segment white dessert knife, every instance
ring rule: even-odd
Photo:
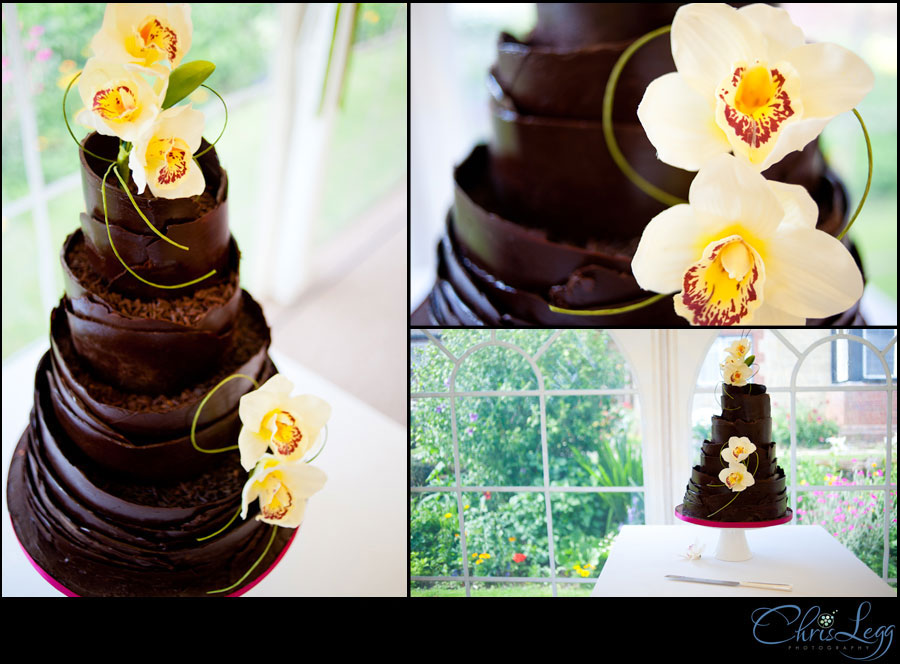
[[[761,589],[785,591],[792,592],[792,585],[788,584],[753,582],[732,581],[692,577],[675,575],[667,575],[665,577],[678,581],[701,583],[737,587],[749,587]]]

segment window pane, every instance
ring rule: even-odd
[[[5,288],[2,300],[2,354],[6,357],[31,341],[49,333],[49,316],[42,306],[39,284],[32,216],[28,213],[8,219],[3,218],[2,269],[3,284],[16,284],[16,288]]]
[[[37,124],[38,144],[44,180],[49,183],[78,170],[79,164],[77,148],[69,135],[62,117],[62,98],[64,90],[76,72],[81,70],[90,52],[89,43],[102,24],[104,5],[92,3],[17,3],[16,8],[21,25],[19,36],[23,44],[25,61]],[[82,105],[74,85],[67,102],[70,124],[75,113]],[[25,168],[20,144],[15,155],[9,155],[13,159],[12,168]],[[26,193],[28,187],[18,188],[19,177],[12,173],[11,183],[16,188],[14,197],[18,198]],[[4,150],[4,191],[10,183],[7,160],[7,155]],[[72,125],[77,138],[86,133],[76,124]],[[77,224],[77,210],[73,210],[70,222],[73,227]],[[9,136],[4,126],[4,144]],[[4,30],[9,30],[12,26],[4,25]]]
[[[3,24],[2,56],[2,202],[4,208],[12,201],[19,199],[27,193],[27,185],[22,148],[19,110],[15,102],[13,76],[8,47],[7,31],[9,27],[4,19]],[[3,219],[4,244],[7,244],[6,231],[7,219]]]
[[[551,494],[554,537],[554,551],[557,567],[557,575],[561,577],[586,578],[597,578],[608,557],[610,548],[622,524],[644,524],[644,498],[641,492],[605,492],[591,494]]]
[[[326,165],[321,219],[314,229],[313,243],[320,246],[333,238],[352,221],[396,186],[405,182],[407,146],[407,54],[406,5],[401,3],[387,4],[360,4],[356,34],[344,84],[343,99],[335,121],[333,139]]]
[[[420,333],[418,337],[411,338],[410,348],[411,358],[410,392],[448,392],[453,364],[445,353],[426,337]],[[417,334],[414,330],[413,335]]]
[[[546,389],[619,389],[632,387],[631,376],[624,358],[618,350],[607,332],[590,330],[566,330],[556,338],[550,347],[538,361],[538,365],[544,376]]]
[[[642,484],[642,462],[639,432],[639,418],[634,399],[628,396],[568,396],[558,397],[552,396],[547,398],[547,434],[551,484],[567,486],[638,486]]]
[[[885,443],[887,420],[886,394],[880,391],[803,393],[797,395],[796,433],[797,441],[798,482],[817,485],[832,484],[836,485],[883,483],[885,470]],[[787,463],[790,445],[788,404],[773,403],[773,436],[779,443],[777,450],[783,466]],[[894,416],[896,419],[896,393],[894,393]]]
[[[466,505],[465,514],[466,541],[470,576],[493,576],[534,577],[549,576],[549,551],[547,539],[546,511],[543,493],[489,492],[463,494]]]
[[[410,498],[410,575],[415,576],[457,576],[462,574],[462,560],[460,542],[459,520],[456,495],[449,493],[413,493]]]
[[[455,469],[453,453],[449,399],[412,399],[410,403],[410,486],[455,486]]]
[[[531,365],[522,354],[509,348],[497,346],[488,346],[475,351],[464,359],[457,372],[455,386],[456,392],[473,391],[502,391],[533,390],[538,388],[538,382]]]
[[[456,414],[461,473],[461,484],[468,486],[534,486],[543,484],[541,444],[539,422],[539,402],[537,397],[471,397],[457,399]]]

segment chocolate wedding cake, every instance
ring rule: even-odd
[[[240,586],[246,589],[272,566],[296,531],[279,527],[270,546],[272,527],[254,518],[260,509],[255,501],[246,520],[239,519],[214,537],[239,512],[246,474],[237,451],[205,454],[193,448],[191,426],[199,404],[222,379],[233,374],[252,376],[260,385],[277,372],[267,353],[271,334],[259,305],[239,286],[237,246],[229,230],[227,212],[228,179],[213,150],[198,158],[207,185],[201,195],[188,198],[160,199],[130,183],[133,200],[154,227],[189,250],[179,249],[152,234],[113,175],[106,180],[106,211],[116,256],[107,236],[101,182],[108,163],[81,152],[81,169],[86,210],[79,228],[66,239],[61,255],[66,293],[51,315],[51,349],[40,362],[34,383],[34,406],[10,467],[7,496],[15,533],[30,559],[49,577],[71,594],[82,596],[200,595],[235,584],[268,548],[268,552]],[[238,410],[240,397],[255,387],[243,377],[223,384],[201,408],[195,434],[198,447],[211,450],[236,444],[241,427]],[[82,143],[87,151],[114,161],[119,139],[92,133]],[[123,262],[153,284],[181,284],[215,271],[214,275],[186,288],[167,290],[137,280],[124,269]]]
[[[488,77],[493,134],[489,145],[479,145],[455,171],[455,196],[438,249],[438,276],[431,293],[412,315],[412,325],[607,326],[625,325],[684,326],[688,323],[674,312],[671,297],[623,314],[582,316],[553,312],[550,305],[565,309],[595,310],[623,307],[654,295],[642,290],[631,273],[631,261],[645,225],[666,207],[636,187],[611,160],[601,128],[602,99],[610,72],[624,50],[637,38],[671,22],[680,4],[539,3],[536,29],[522,42],[505,33],[499,37],[497,60]],[[615,136],[627,161],[646,179],[666,191],[685,200],[694,174],[660,162],[635,113],[648,83],[675,69],[668,33],[641,47],[626,65],[617,85],[612,117]],[[842,184],[828,168],[815,141],[764,171],[765,178],[805,186],[819,207],[818,228],[836,237],[847,223],[847,198]],[[807,321],[816,325],[861,324],[858,306],[825,320]]]
[[[703,441],[699,465],[694,466],[681,509],[683,515],[699,519],[729,522],[751,522],[775,520],[785,516],[787,509],[786,478],[783,469],[778,466],[775,449],[775,442],[771,442],[772,422],[770,415],[770,401],[765,386],[757,384],[735,386],[725,382],[721,399],[722,415],[712,417],[711,441]]]

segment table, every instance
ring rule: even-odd
[[[295,393],[306,392],[320,396],[332,405],[328,443],[315,464],[327,473],[329,479],[323,490],[310,499],[302,528],[279,566],[244,596],[406,596],[408,584],[407,545],[407,455],[406,428],[274,350],[270,354],[281,372],[295,383]],[[62,596],[37,574],[25,557],[13,533],[6,503],[6,479],[13,450],[26,424],[32,404],[34,372],[47,344],[36,344],[3,366],[2,428],[3,500],[2,547],[2,596]]]
[[[753,557],[744,562],[726,562],[714,558],[718,531],[691,524],[624,526],[614,543],[592,593],[592,597],[615,596],[740,597],[871,597],[896,596],[896,592],[820,525],[784,525],[747,531],[746,535]],[[754,581],[793,584],[792,592],[681,582],[663,578],[668,574],[738,581]],[[695,541],[704,546],[701,559],[690,561],[681,556]]]

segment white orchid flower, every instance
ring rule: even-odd
[[[733,436],[728,439],[727,446],[722,446],[721,455],[725,462],[729,464],[740,463],[756,450],[756,446],[746,437],[739,437]]]
[[[740,492],[753,485],[756,481],[743,464],[735,463],[731,463],[719,473],[719,478],[728,488],[734,492]]]
[[[192,37],[192,25],[189,5],[157,3],[131,4],[109,3],[106,8],[102,27],[92,40],[91,45],[95,55],[107,60],[140,65],[161,74],[176,68],[190,48]]]
[[[816,229],[818,210],[805,188],[768,180],[732,155],[719,155],[698,172],[689,190],[689,204],[675,205],[656,216],[645,228],[632,262],[632,272],[642,289],[663,293],[677,291],[674,302],[676,312],[694,325],[804,325],[807,318],[823,318],[845,311],[861,297],[863,289],[862,275],[849,252],[835,237]]]
[[[105,136],[115,136],[126,142],[133,142],[154,122],[161,111],[161,106],[167,87],[167,79],[157,80],[156,90],[141,75],[142,69],[137,66],[91,58],[87,62],[78,83],[78,91],[85,108],[78,112],[75,119],[81,124]]]
[[[307,499],[323,488],[327,478],[326,474],[320,469],[305,463],[295,462],[284,462],[273,455],[265,454],[260,459],[247,481],[242,492],[242,505],[241,518],[246,519],[250,503],[258,498],[260,502],[260,513],[256,519],[267,523],[283,527],[298,527],[303,521]]]
[[[814,140],[833,117],[854,108],[873,87],[874,75],[860,57],[838,45],[827,43],[806,44],[802,30],[793,24],[785,10],[757,3],[737,10],[726,4],[688,4],[677,11],[671,29],[672,52],[677,71],[658,78],[647,87],[637,114],[661,161],[679,168],[695,172],[712,158],[730,151],[760,172]]]
[[[313,395],[290,396],[294,386],[287,378],[278,374],[270,379],[257,390],[244,395],[240,400],[239,413],[243,426],[238,439],[242,466],[248,471],[254,467],[265,452],[270,449],[276,458],[287,461],[300,460],[316,444],[331,413],[331,406],[323,400]]]
[[[169,108],[160,114],[157,119],[135,142],[129,157],[129,164],[135,184],[141,194],[148,185],[154,196],[169,199],[188,197],[201,194],[205,188],[205,180],[199,164],[193,159],[193,155],[200,147],[205,119],[203,113],[195,110],[189,105]]]

